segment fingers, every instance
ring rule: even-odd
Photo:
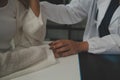
[[[64,52],[68,52],[70,49],[67,45],[63,45],[59,44],[61,45],[58,44],[56,45],[51,48],[54,52],[56,58],[63,57],[62,55]]]
[[[55,58],[57,58],[61,57],[59,54],[55,53],[54,54]]]
[[[56,58],[61,57],[65,57],[76,53],[80,50],[77,49],[79,49],[78,45],[80,45],[76,42],[71,40],[59,40],[55,41],[49,44],[50,45],[50,49],[51,49],[54,51],[55,57],[58,57]]]
[[[65,46],[60,48],[55,49],[55,53],[60,54],[71,50],[70,49],[68,46]]]
[[[63,57],[62,54],[62,53],[67,52],[70,50],[69,45],[68,47],[67,43],[65,43],[65,40],[56,40],[58,41],[54,41],[49,44],[50,45],[50,49],[52,49],[56,58]]]
[[[75,53],[70,50],[60,53],[54,53],[56,57],[57,58],[61,57],[65,57],[75,54]]]
[[[56,49],[54,49],[54,53],[57,58],[60,57],[64,57],[69,56],[76,53],[76,52],[69,47],[69,45]]]
[[[62,41],[58,40],[56,41],[54,41],[49,44],[50,45],[52,46],[59,43],[60,42]]]
[[[59,49],[59,48],[67,46],[68,44],[62,41],[58,40],[59,41],[55,41],[49,44],[50,45],[50,49],[55,49],[53,50],[58,49]]]
[[[61,57],[66,57],[74,54],[75,53],[71,53],[71,51],[67,51],[67,52],[62,53]]]
[[[55,58],[59,58],[61,56],[59,54],[55,53],[55,50],[53,50],[53,51]]]

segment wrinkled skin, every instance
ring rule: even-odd
[[[53,41],[53,42],[48,45],[50,45],[50,49],[52,49],[54,53],[56,58],[69,56],[77,53],[80,52],[88,51],[88,42],[85,41],[81,42],[74,41],[70,40],[56,40],[58,41]]]

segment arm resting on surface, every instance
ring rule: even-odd
[[[25,48],[21,47],[14,49],[16,50],[6,52],[4,53],[0,53],[0,77],[13,73],[20,70],[24,69],[33,65],[39,62],[41,62],[47,59],[48,55],[47,56],[46,50],[50,49],[47,47],[47,48],[40,46],[32,46],[34,47]],[[50,63],[46,64],[49,65],[49,64]]]

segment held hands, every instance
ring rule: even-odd
[[[50,42],[50,47],[53,51],[56,58],[60,57],[64,57],[75,54],[79,52],[86,51],[88,51],[88,43],[86,42],[80,42],[69,40],[58,40],[56,41],[55,41],[51,43]]]

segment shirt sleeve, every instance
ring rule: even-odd
[[[110,24],[109,27],[110,34],[102,37],[101,38],[99,37],[94,37],[90,39],[87,40],[89,45],[89,50],[87,50],[91,53],[100,54],[120,54],[120,21],[119,23],[120,19],[119,16],[115,21]]]
[[[54,56],[51,50],[49,50],[49,46],[47,45],[43,45],[41,46],[33,46],[28,48],[18,47],[13,50],[14,51],[9,51],[4,53],[0,53],[0,77],[2,77],[15,72],[18,71],[23,70],[30,67],[31,66],[33,66],[37,64],[42,64],[40,63],[44,64],[40,66],[40,69],[51,65],[56,63],[56,62],[55,58],[53,58]],[[31,70],[26,73],[34,72],[36,70]],[[46,63],[45,64],[41,63],[43,62],[46,61]],[[21,76],[22,75],[20,74],[16,76],[20,76],[19,75]]]
[[[65,5],[57,5],[46,2],[41,2],[40,5],[41,5],[41,9],[46,16],[47,18],[48,19],[61,24],[73,24],[77,23],[81,21],[87,17],[91,2],[91,0],[85,0],[87,1],[83,0],[73,0],[69,3],[71,4]]]
[[[44,39],[46,35],[46,21],[45,16],[44,18],[41,11],[40,14],[37,18],[37,15],[36,17],[32,10],[33,9],[29,8],[25,17],[23,24],[23,30],[25,33],[26,34],[37,40],[40,40],[42,42]]]
[[[23,26],[24,31],[25,31],[31,34],[34,34],[36,30],[37,31],[42,25],[43,27],[43,22],[42,17],[40,12],[40,14],[37,18],[37,15],[36,17],[32,10],[33,9],[29,8],[25,17],[23,25],[24,27]]]
[[[92,38],[88,40],[87,40],[89,45],[89,49],[88,52],[98,54],[105,53],[106,51],[106,55],[109,50],[109,54],[108,52],[109,55],[111,50],[113,55],[115,52],[115,54],[119,52],[120,50],[120,36],[116,34],[110,34],[112,35],[108,35],[101,38],[97,37]]]

